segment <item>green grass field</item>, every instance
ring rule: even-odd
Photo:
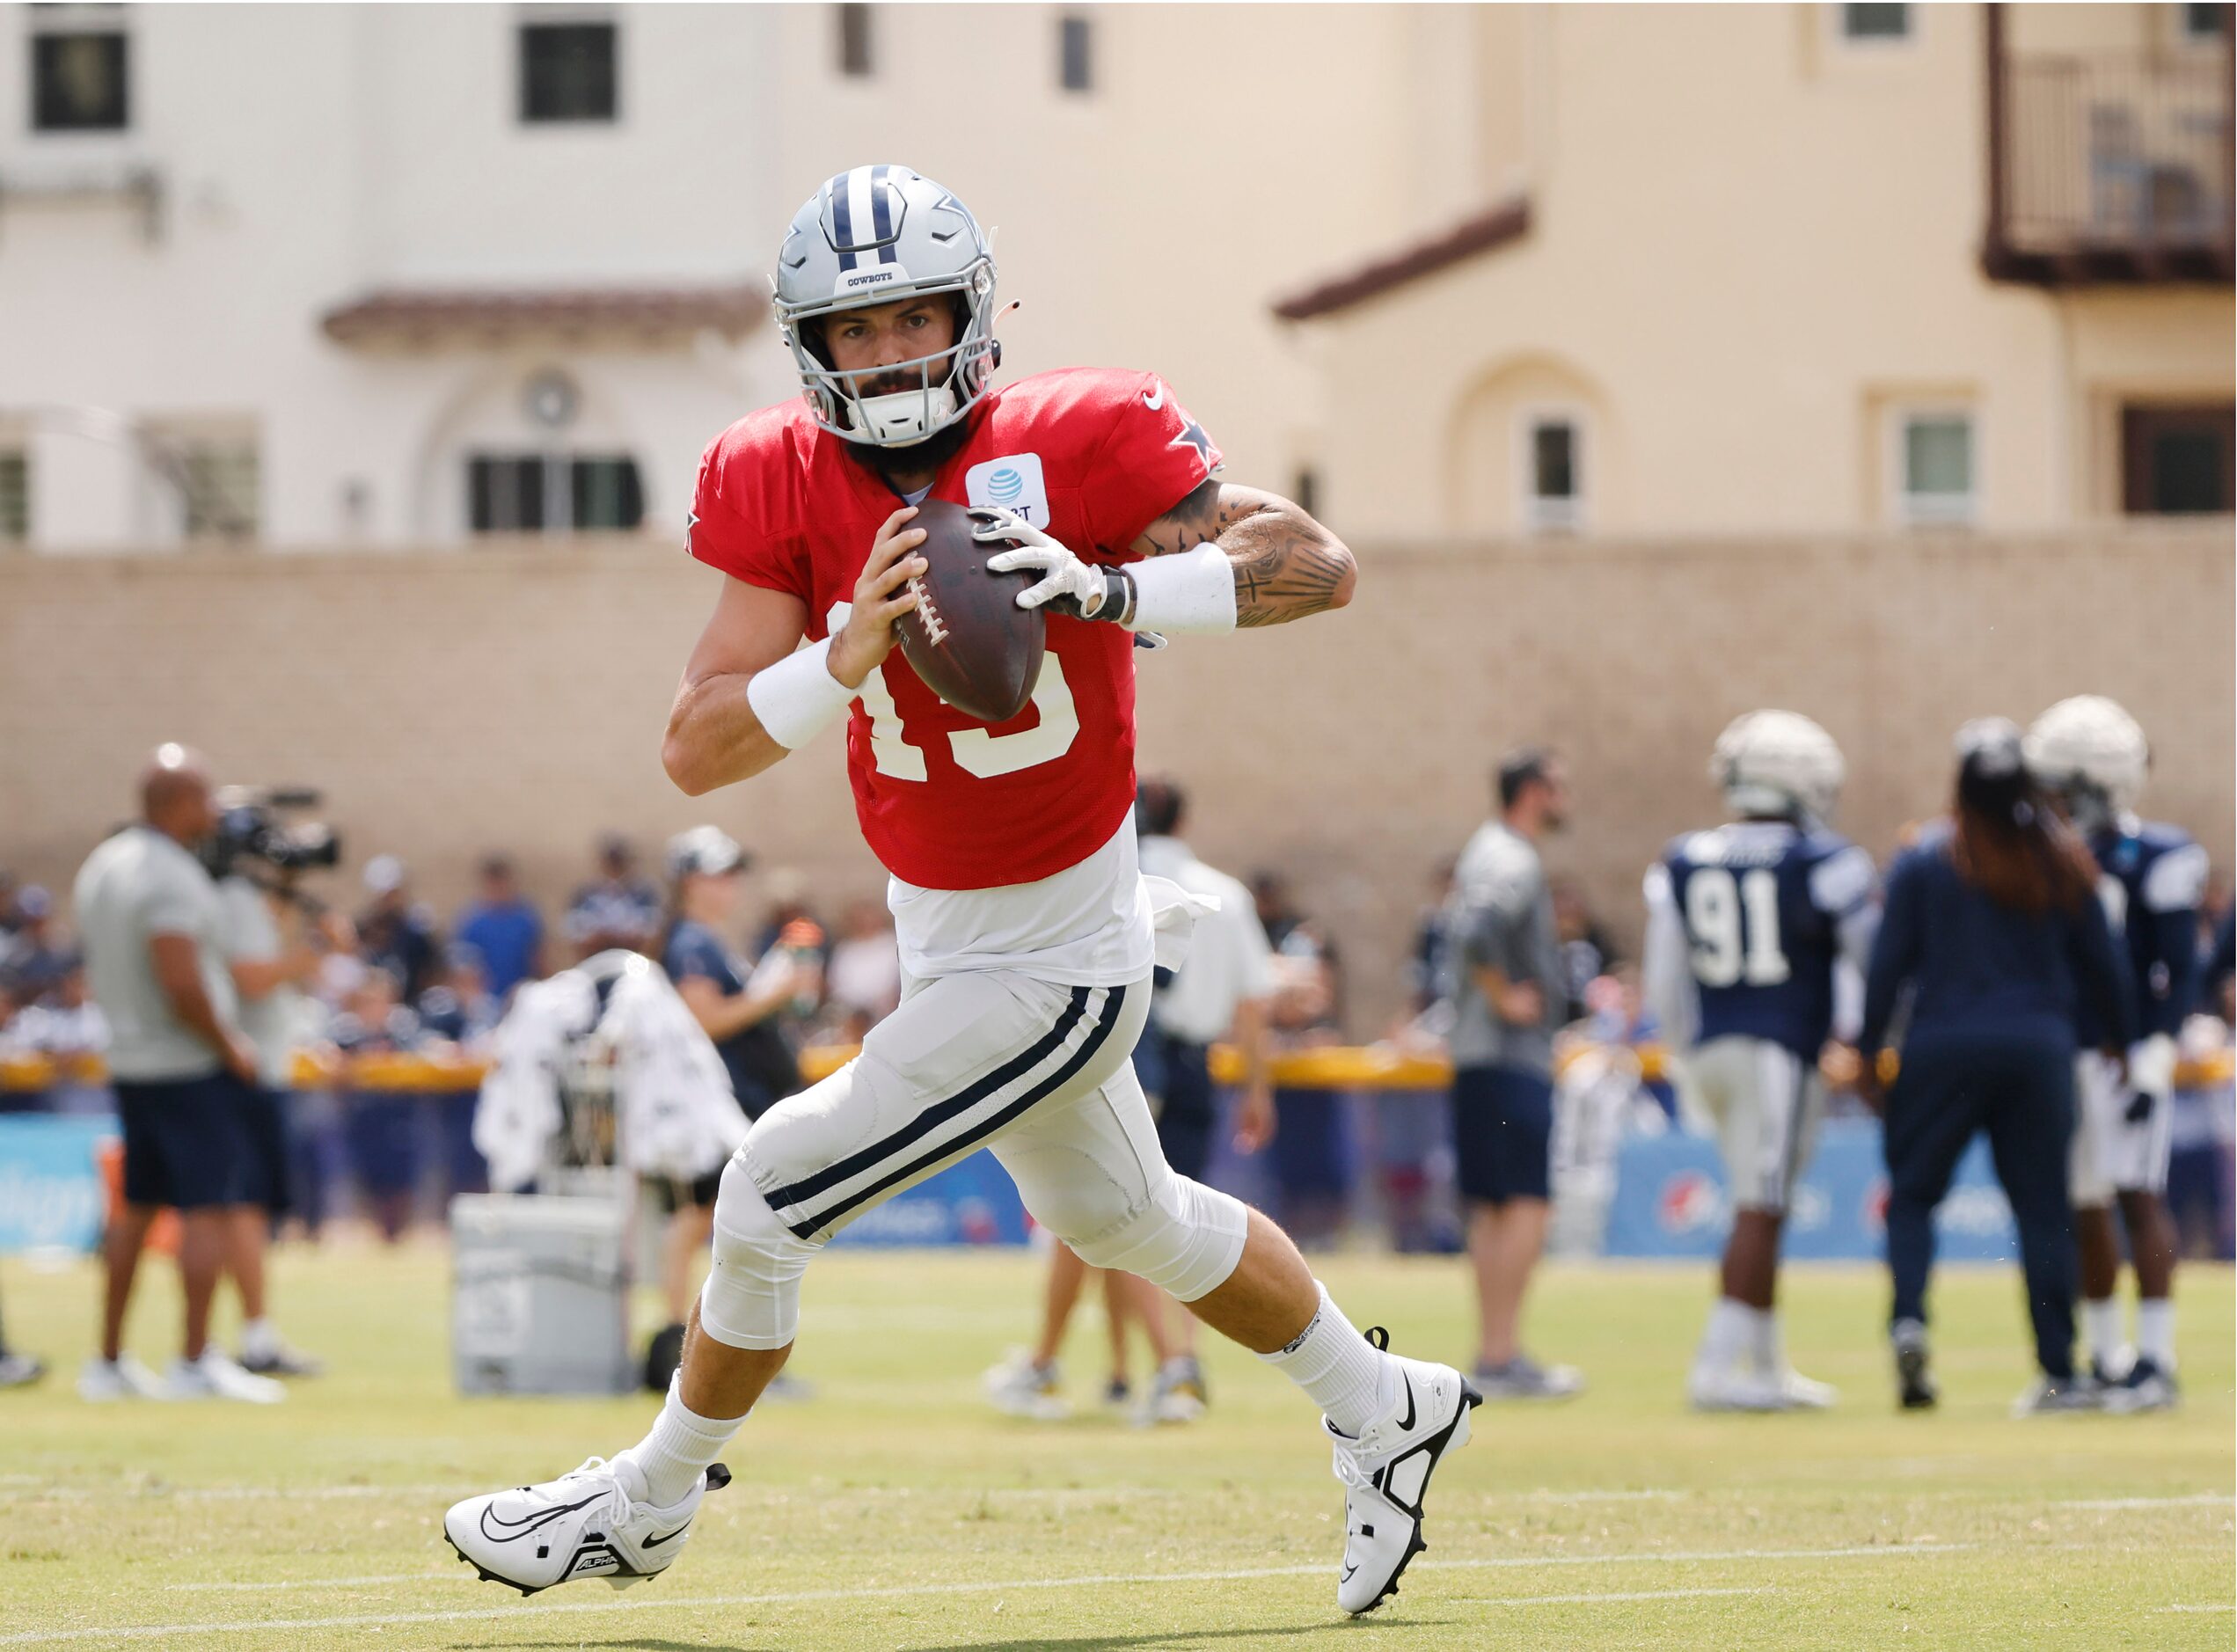
[[[1788,1283],[1790,1341],[1801,1368],[1844,1387],[1845,1405],[1829,1416],[1692,1417],[1678,1396],[1708,1287],[1700,1269],[1553,1268],[1536,1298],[1534,1344],[1587,1368],[1593,1392],[1567,1408],[1479,1411],[1475,1438],[1440,1474],[1423,1555],[1394,1602],[1356,1625],[1334,1608],[1341,1498],[1305,1402],[1245,1356],[1213,1349],[1214,1414],[1195,1428],[1142,1432],[1093,1414],[1053,1428],[1010,1423],[983,1407],[977,1373],[1028,1331],[1039,1268],[1024,1255],[837,1254],[812,1272],[798,1371],[816,1397],[757,1416],[729,1456],[738,1480],[710,1502],[689,1552],[672,1571],[625,1594],[585,1583],[523,1601],[458,1565],[439,1539],[440,1514],[454,1496],[552,1474],[638,1437],[649,1401],[460,1400],[448,1384],[446,1257],[428,1246],[284,1255],[276,1295],[292,1334],[334,1366],[280,1407],[84,1407],[69,1386],[92,1318],[93,1269],[0,1275],[11,1338],[57,1364],[43,1387],[0,1396],[0,1645],[216,1648],[2229,1648],[2233,1634],[2233,1290],[2227,1270],[2190,1269],[2182,1285],[2187,1409],[2172,1416],[2008,1421],[2005,1407],[2027,1378],[2016,1279],[1999,1270],[1950,1270],[1938,1284],[1940,1412],[1896,1414],[1877,1332],[1883,1286],[1875,1270],[1799,1270]],[[1323,1275],[1361,1323],[1386,1322],[1400,1351],[1457,1357],[1466,1331],[1456,1263],[1327,1258]],[[169,1353],[175,1308],[161,1268],[136,1309],[134,1341],[152,1364]],[[1070,1380],[1086,1414],[1100,1376],[1100,1322],[1086,1315],[1074,1333]]]

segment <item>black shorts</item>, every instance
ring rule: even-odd
[[[1452,1106],[1458,1189],[1465,1199],[1495,1205],[1517,1198],[1549,1199],[1553,1085],[1549,1077],[1528,1069],[1495,1065],[1458,1068],[1453,1077]]]
[[[1166,1037],[1153,1028],[1145,1030],[1143,1043],[1158,1041],[1157,1068],[1160,1088],[1155,1098],[1157,1130],[1166,1163],[1176,1173],[1194,1181],[1203,1181],[1209,1166],[1217,1118],[1213,1084],[1208,1071],[1207,1047]]]
[[[712,1208],[716,1202],[725,1166],[696,1179],[685,1180],[660,1176],[648,1176],[645,1180],[656,1206],[663,1216],[671,1216],[684,1209]]]
[[[240,1082],[228,1073],[194,1079],[146,1082],[119,1080],[114,1083],[123,1143],[123,1193],[127,1204],[193,1210],[247,1203],[251,1173]]]
[[[260,1085],[238,1086],[245,1149],[244,1202],[261,1207],[274,1219],[289,1211],[289,1158],[285,1116],[288,1098],[284,1093]]]

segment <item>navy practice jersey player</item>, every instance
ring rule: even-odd
[[[2140,821],[2132,811],[2149,767],[2149,749],[2142,729],[2124,708],[2102,696],[2077,696],[2056,704],[2038,718],[2028,735],[2027,758],[2040,780],[2058,797],[2098,860],[2106,913],[2132,968],[2140,1039],[2129,1051],[2125,1071],[2102,1050],[2106,1034],[2086,1012],[2078,1027],[2077,1119],[2071,1187],[2082,1266],[2083,1324],[2094,1377],[2105,1386],[2108,1409],[2132,1411],[2161,1408],[2175,1400],[2172,1285],[2175,1242],[2164,1197],[2170,1154],[2176,1036],[2194,999],[2197,974],[2197,926],[2209,869],[2206,852],[2177,826]],[[2119,1253],[2110,1210],[2116,1202],[2126,1229],[2138,1289],[2133,1356],[2124,1347],[2116,1296]]]
[[[1649,919],[1643,978],[1647,1001],[1663,1024],[1683,1093],[1716,1121],[1735,1217],[1722,1268],[1722,1284],[1692,1372],[1689,1394],[1697,1408],[1773,1410],[1830,1406],[1833,1391],[1793,1372],[1781,1350],[1774,1304],[1779,1240],[1792,1190],[1809,1160],[1824,1104],[1817,1063],[1841,1002],[1852,1024],[1873,921],[1875,873],[1868,854],[1820,823],[1833,806],[1845,769],[1839,749],[1821,727],[1795,713],[1761,710],[1736,719],[1718,740],[1710,769],[1736,818],[1727,825],[1674,838],[1645,882]]]

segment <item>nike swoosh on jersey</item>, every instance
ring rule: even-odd
[[[1149,391],[1144,391],[1144,397],[1146,407],[1153,412],[1160,410],[1164,405],[1165,394],[1165,388],[1160,382],[1156,387],[1154,393]]]

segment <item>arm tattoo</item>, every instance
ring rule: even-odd
[[[1234,570],[1239,627],[1254,627],[1285,623],[1348,603],[1356,570],[1351,552],[1297,506],[1279,497],[1208,479],[1141,533],[1132,548],[1146,557],[1172,555],[1212,542],[1228,556]]]

